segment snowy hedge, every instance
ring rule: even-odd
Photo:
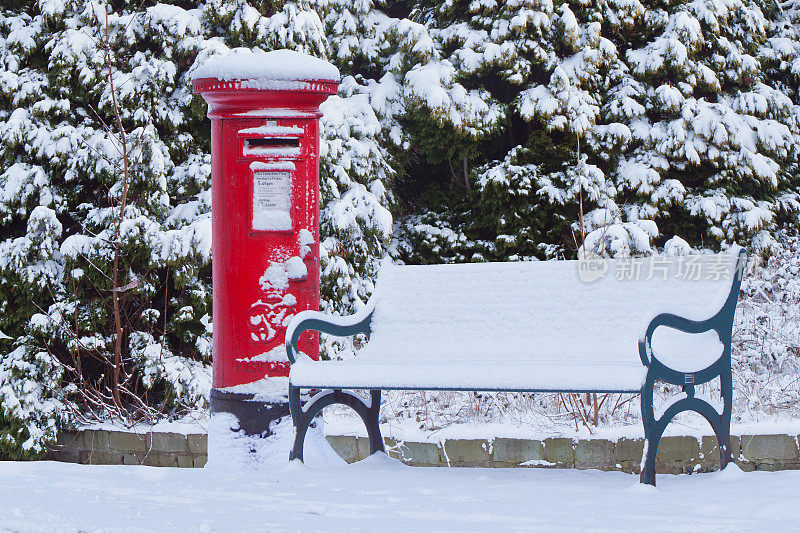
[[[761,248],[773,245],[772,231],[797,224],[800,207],[798,153],[800,141],[798,8],[796,2],[727,1],[645,2],[624,0],[569,2],[511,0],[504,2],[448,2],[419,5],[410,12],[425,37],[416,37],[434,60],[414,59],[426,67],[438,61],[442,77],[462,82],[462,99],[451,98],[449,113],[436,113],[447,97],[434,86],[423,101],[435,123],[415,122],[404,138],[418,157],[409,167],[417,176],[417,190],[397,190],[411,207],[399,226],[402,257],[414,261],[573,257],[583,229],[587,246],[607,255],[646,254],[676,236],[694,246],[716,249],[735,241]],[[469,114],[452,109],[478,92],[484,96],[480,122],[468,123]],[[402,82],[404,91],[414,90],[412,74],[422,67],[412,65]],[[442,150],[442,131],[458,140]],[[406,57],[389,64],[409,65]]]
[[[13,0],[0,7],[0,389],[0,455],[22,456],[40,453],[57,428],[91,416],[156,416],[208,403],[211,335],[209,128],[202,99],[191,94],[189,79],[197,64],[232,47],[295,49],[334,61],[344,75],[339,93],[323,105],[321,254],[323,307],[328,313],[350,313],[365,304],[380,260],[387,255],[409,262],[513,260],[575,256],[582,229],[588,246],[610,255],[651,253],[655,248],[724,247],[733,241],[779,252],[775,231],[798,227],[800,122],[800,10],[796,1],[696,0],[685,2],[507,0],[427,2],[209,0],[204,3],[139,1]],[[330,356],[349,347],[326,342]]]

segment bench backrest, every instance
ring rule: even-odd
[[[561,261],[410,266],[385,265],[379,276],[371,303],[374,307],[368,351],[376,357],[428,360],[435,359],[475,362],[500,363],[511,361],[562,362],[566,360],[601,365],[616,363],[641,365],[636,346],[650,320],[660,312],[672,312],[694,320],[709,318],[720,309],[731,291],[739,250],[728,253],[674,258],[661,257],[606,261],[607,271],[598,280],[587,282],[579,277],[581,265],[586,278],[604,264],[596,262],[594,270],[578,261]],[[697,361],[697,353],[679,349],[676,357],[687,357],[686,371],[697,371],[709,362]],[[719,344],[716,333],[691,336],[714,341]],[[712,363],[720,352],[708,355]],[[655,335],[652,348],[658,352]],[[667,338],[665,349],[674,344]]]

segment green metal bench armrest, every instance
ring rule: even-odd
[[[300,336],[304,331],[313,330],[337,336],[349,336],[361,333],[369,336],[373,307],[369,304],[362,311],[350,316],[342,317],[332,316],[316,311],[307,310],[299,313],[293,318],[286,330],[286,341],[285,346],[290,363],[295,363],[297,353],[299,353],[298,344]]]
[[[739,252],[729,294],[721,308],[711,317],[703,320],[693,320],[671,313],[662,313],[654,317],[649,324],[643,337],[639,342],[639,354],[643,364],[649,367],[652,354],[651,342],[654,331],[659,327],[666,327],[687,333],[695,334],[713,330],[717,333],[721,342],[730,350],[733,321],[743,274],[747,259],[747,252],[742,248]]]

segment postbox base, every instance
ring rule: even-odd
[[[272,422],[290,414],[288,403],[274,403],[255,400],[255,394],[229,392],[212,388],[210,409],[212,415],[219,413],[230,413],[238,418],[241,430],[250,436],[259,435],[265,437],[271,435],[269,427]]]

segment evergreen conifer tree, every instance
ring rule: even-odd
[[[791,23],[791,3],[780,9],[766,2],[652,4],[636,2],[559,3],[510,1],[497,3],[453,2],[425,5],[414,11],[414,18],[429,30],[435,51],[448,53],[462,78],[507,105],[504,124],[481,139],[482,150],[470,174],[476,193],[465,201],[463,195],[406,194],[411,213],[401,222],[399,251],[409,261],[466,260],[573,256],[585,229],[587,246],[600,254],[621,255],[649,253],[675,235],[694,246],[716,248],[735,241],[763,247],[772,246],[771,232],[785,224],[797,225],[798,106],[792,99],[797,87],[796,71],[787,59],[798,44],[797,26]],[[397,183],[397,193],[403,195],[403,181],[436,167],[437,160],[422,153],[424,162]],[[444,180],[429,179],[414,188],[429,191],[449,189]],[[413,147],[424,145],[427,135],[421,130],[408,143]]]
[[[387,254],[410,263],[575,257],[584,238],[587,249],[609,255],[647,254],[658,248],[681,254],[690,247],[719,249],[735,241],[760,249],[774,248],[776,231],[800,226],[800,9],[796,0],[753,0],[665,2],[508,0],[478,1],[210,0],[195,9],[184,2],[15,0],[0,7],[0,409],[0,454],[19,456],[40,453],[58,428],[86,415],[94,400],[130,412],[203,406],[208,399],[211,327],[209,131],[203,99],[192,95],[189,82],[194,66],[231,48],[294,49],[333,61],[343,74],[339,94],[323,104],[321,156],[322,308],[332,314],[348,314],[366,303],[380,262]],[[115,397],[116,353],[121,353],[119,382],[127,392]],[[335,356],[348,346],[328,341],[327,353]]]

